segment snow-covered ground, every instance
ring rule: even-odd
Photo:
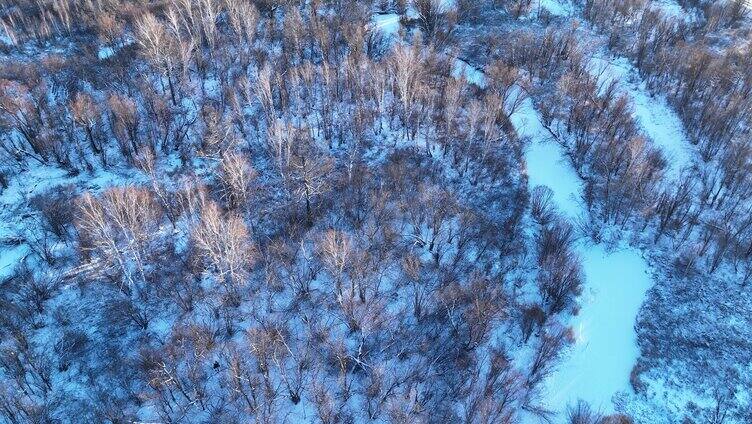
[[[146,181],[142,175],[133,171],[119,171],[115,169],[107,171],[100,170],[93,174],[86,174],[70,175],[58,168],[47,166],[36,165],[27,170],[17,173],[10,179],[8,188],[0,191],[0,281],[10,276],[18,265],[22,263],[32,252],[29,246],[24,239],[25,227],[34,228],[35,223],[33,216],[35,212],[28,207],[29,200],[36,196],[62,187],[70,184],[94,193],[108,187],[137,183],[145,184]]]
[[[568,16],[572,14],[573,10],[573,5],[569,1],[565,0],[558,1],[556,0],[538,0],[537,7],[532,8],[538,13],[544,9],[552,15],[557,16]]]
[[[668,16],[680,18],[685,20],[690,21],[692,15],[682,8],[682,6],[678,4],[676,0],[653,0],[651,5],[658,7]]]
[[[639,353],[634,326],[636,316],[651,282],[648,272],[648,265],[637,250],[629,247],[611,250],[602,245],[592,245],[582,239],[576,247],[582,260],[586,281],[583,293],[580,297],[581,310],[571,323],[575,331],[576,343],[567,353],[561,365],[547,382],[547,403],[553,410],[562,411],[579,399],[585,400],[604,412],[614,411],[610,400],[616,392],[630,390],[629,375]],[[553,199],[561,212],[573,220],[586,213],[581,202],[581,180],[571,167],[562,149],[549,135],[543,126],[531,100],[527,99],[520,110],[512,116],[512,121],[520,135],[529,139],[530,143],[525,153],[530,186],[545,185],[553,191]]]
[[[22,217],[29,212],[19,208],[31,197],[50,187],[50,182],[65,179],[64,171],[42,167],[36,167],[22,175],[16,175],[10,180],[9,187],[0,191],[0,281],[12,274],[16,266],[20,264],[30,252],[29,247],[22,243],[20,230]]]
[[[372,20],[373,26],[385,35],[390,36],[395,35],[399,32],[400,26],[400,15],[395,13],[388,13],[386,14],[374,14]]]
[[[103,60],[110,58],[116,55],[119,51],[125,47],[130,45],[136,42],[133,38],[125,37],[116,42],[116,43],[100,45],[97,53],[98,59]]]
[[[483,72],[460,58],[454,60],[452,68],[452,76],[455,78],[459,78],[464,76],[468,83],[476,85],[480,87],[485,87],[485,76]]]
[[[22,262],[23,258],[29,253],[27,247],[23,245],[19,245],[11,248],[5,249],[0,248],[0,280],[9,276],[12,272],[15,266]]]
[[[678,115],[663,97],[652,96],[632,64],[625,58],[595,57],[592,61],[592,72],[600,77],[605,82],[615,79],[619,81],[619,87],[632,99],[634,107],[633,115],[646,135],[650,137],[663,152],[668,162],[668,175],[674,178],[678,177],[681,170],[691,165],[694,153],[685,133],[683,124]]]

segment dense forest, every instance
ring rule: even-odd
[[[0,423],[558,423],[587,424],[752,422],[752,29],[745,0],[0,0]],[[635,345],[635,358],[622,351],[629,369],[615,377],[625,382],[616,393],[592,383],[609,402],[601,404],[554,378],[585,343],[582,321],[594,297],[587,254],[594,245],[606,251],[628,251],[645,261],[650,286],[623,334],[608,335]],[[542,169],[529,160],[540,139],[549,144],[576,180],[576,196],[562,203],[559,188],[536,184]]]

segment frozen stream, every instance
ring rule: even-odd
[[[661,149],[667,161],[667,176],[674,180],[680,178],[681,170],[692,166],[692,158],[695,153],[685,133],[683,123],[677,114],[668,104],[663,96],[652,96],[647,89],[644,82],[639,79],[637,71],[627,59],[620,57],[614,58],[605,56],[592,58],[591,72],[605,82],[616,80],[620,89],[630,97],[633,102],[633,115],[644,133],[651,138],[655,145]]]
[[[648,272],[648,265],[637,250],[629,247],[609,251],[602,245],[580,241],[577,247],[583,265],[586,281],[580,300],[581,310],[569,323],[575,331],[576,342],[566,353],[560,366],[548,379],[546,385],[547,406],[554,411],[563,411],[579,399],[587,401],[595,408],[605,413],[613,412],[612,397],[618,392],[631,390],[629,376],[639,354],[634,326],[639,309],[652,282]],[[561,213],[573,220],[585,212],[581,202],[582,182],[569,163],[560,146],[553,141],[547,131],[541,124],[539,116],[530,99],[526,99],[522,108],[512,115],[512,122],[520,136],[530,139],[525,155],[530,186],[545,185],[553,191],[553,199]],[[658,138],[664,148],[677,146],[662,140],[684,140],[672,124],[666,132],[666,117],[673,117],[666,108],[655,109],[655,102],[646,95],[643,87],[626,87],[636,99],[636,115],[650,137]],[[452,72],[454,76],[464,75],[468,81],[481,87],[485,85],[483,72],[457,58]],[[685,152],[677,148],[668,152],[674,172],[686,164]],[[383,16],[377,19],[377,25],[386,32],[394,31],[395,17]],[[611,68],[608,76],[621,76]]]
[[[639,354],[634,326],[636,316],[651,283],[646,262],[637,250],[627,247],[617,251],[607,251],[604,246],[588,244],[584,240],[576,247],[582,259],[586,281],[583,293],[579,300],[582,307],[579,314],[570,323],[575,331],[576,341],[547,383],[548,407],[561,412],[579,399],[587,401],[605,413],[613,410],[611,399],[616,392],[631,390],[629,382],[630,372]],[[531,140],[525,155],[530,186],[545,185],[553,191],[553,199],[561,212],[572,219],[585,212],[580,202],[582,183],[571,167],[560,146],[553,141],[542,126],[531,101],[527,99],[522,109],[513,115],[512,121],[520,135]]]

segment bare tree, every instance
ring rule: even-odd
[[[421,91],[421,86],[424,70],[424,66],[421,59],[420,52],[417,47],[403,46],[399,46],[394,49],[390,58],[390,66],[391,76],[394,82],[394,87],[400,106],[400,111],[402,123],[406,130],[415,118],[417,110],[415,104]]]
[[[593,411],[592,407],[584,401],[580,400],[573,406],[571,404],[567,409],[567,422],[570,424],[604,424],[604,417],[599,413]]]
[[[218,175],[222,183],[222,194],[228,205],[232,208],[247,208],[252,196],[254,189],[254,184],[257,174],[248,161],[241,153],[227,152],[223,154],[218,172]]]
[[[352,241],[348,235],[340,231],[334,230],[327,230],[321,237],[317,247],[327,270],[331,273],[334,278],[336,292],[338,297],[342,297],[342,282],[345,269],[349,264],[352,259],[353,253]]]
[[[570,330],[559,328],[555,325],[549,325],[543,331],[535,347],[534,353],[529,367],[525,384],[528,390],[526,393],[527,399],[526,403],[533,411],[538,409],[529,404],[534,399],[538,386],[552,371],[562,351],[563,347],[572,342]]]
[[[25,85],[15,81],[0,80],[0,125],[6,129],[15,129],[22,140],[18,140],[12,135],[3,135],[0,145],[4,151],[17,160],[24,158],[31,158],[44,163],[48,160],[51,153],[49,147],[42,136],[43,124],[42,109],[35,94]]]
[[[129,161],[133,160],[135,155],[139,153],[141,147],[139,133],[140,125],[141,121],[136,103],[133,99],[126,96],[113,93],[108,97],[107,102],[110,112],[109,117],[110,127],[117,141],[122,155]]]
[[[241,217],[234,214],[224,214],[215,203],[210,201],[203,206],[201,210],[200,220],[192,230],[191,238],[200,256],[209,270],[215,274],[228,293],[237,296],[239,288],[247,284],[247,277],[256,257],[255,249],[252,243],[249,231]]]
[[[93,98],[89,95],[85,93],[77,93],[70,107],[74,122],[84,130],[86,138],[94,154],[99,154],[103,164],[107,164],[105,147],[101,136],[102,116]]]
[[[572,227],[561,221],[555,221],[552,225],[542,228],[537,240],[539,273],[537,277],[538,286],[544,302],[548,309],[549,314],[554,314],[562,311],[571,306],[575,298],[580,292],[583,278],[581,266],[579,260],[571,250],[572,236]]]
[[[412,0],[413,7],[417,13],[417,18],[418,24],[425,36],[426,41],[430,41],[440,46],[446,43],[454,30],[457,20],[457,12],[454,8],[450,8],[447,3],[441,0]]]
[[[150,13],[146,13],[140,17],[136,27],[137,37],[144,54],[147,58],[157,65],[167,80],[171,99],[173,104],[177,104],[177,98],[174,80],[174,64],[172,59],[175,54],[176,48],[175,41],[160,20]]]
[[[331,159],[324,157],[308,156],[304,155],[295,155],[290,165],[291,176],[294,194],[300,199],[304,201],[306,214],[306,221],[309,226],[313,224],[313,203],[314,199],[328,192],[331,187],[329,180],[329,176],[333,168],[333,163]]]
[[[76,223],[79,233],[80,248],[86,253],[95,255],[91,259],[100,261],[103,268],[115,266],[125,278],[125,284],[119,287],[128,293],[132,289],[138,289],[147,282],[146,271],[146,257],[150,241],[154,239],[163,212],[147,189],[134,187],[107,189],[99,199],[87,193],[78,200],[80,214]]]

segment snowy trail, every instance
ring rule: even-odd
[[[634,327],[635,318],[651,283],[646,263],[637,250],[629,248],[609,252],[603,245],[588,245],[581,241],[576,248],[582,259],[586,282],[580,299],[581,309],[571,322],[576,338],[575,344],[567,353],[561,365],[547,381],[547,404],[554,411],[563,411],[580,398],[606,413],[614,410],[610,399],[616,392],[630,390],[629,379],[630,372],[639,354]],[[580,200],[582,183],[570,165],[561,147],[552,140],[543,126],[531,100],[527,98],[522,108],[512,116],[513,123],[519,134],[530,139],[530,144],[525,153],[530,186],[545,185],[552,189],[554,201],[562,213],[573,219],[585,212]]]

